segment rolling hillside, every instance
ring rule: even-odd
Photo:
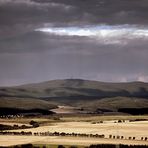
[[[42,108],[46,109],[49,108],[53,108],[57,105],[68,105],[72,106],[81,107],[92,110],[100,108],[116,111],[120,108],[148,108],[148,83],[139,82],[121,83],[109,83],[94,81],[85,80],[77,79],[67,79],[63,80],[55,80],[41,83],[31,84],[14,87],[0,87],[0,107],[4,107],[8,106],[22,108],[24,105],[24,108],[30,107],[31,108]],[[14,101],[16,103],[10,103]]]
[[[0,100],[0,108],[3,107],[9,108],[13,108],[28,109],[36,109],[34,108],[49,110],[53,108],[56,108],[57,107],[54,103],[50,102],[50,103],[47,101],[36,99],[28,98],[24,98],[8,97],[1,97]]]

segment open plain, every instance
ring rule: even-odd
[[[0,135],[0,146],[10,146],[14,145],[30,143],[37,144],[51,144],[80,145],[101,144],[122,144],[143,145],[148,145],[148,140],[144,140],[145,137],[148,137],[148,121],[134,121],[134,118],[139,120],[140,119],[140,120],[148,118],[147,116],[139,116],[139,119],[138,118],[138,116],[114,116],[112,119],[111,116],[95,116],[93,117],[79,117],[79,122],[77,119],[76,121],[77,117],[66,117],[60,119],[60,120],[53,122],[50,118],[48,123],[48,119],[35,119],[36,121],[40,121],[40,123],[44,122],[44,124],[39,127],[35,128],[24,129],[14,130],[12,131],[22,132],[20,131],[28,132],[32,132],[33,134],[32,136],[27,136],[23,135],[19,136],[13,135]],[[66,133],[88,134],[97,134],[102,135],[102,133],[105,137],[103,138],[89,137],[85,137],[59,136],[34,136],[34,132],[35,133],[42,133],[44,132],[50,132],[55,133],[53,132]],[[11,120],[7,120],[10,125],[11,121],[15,122],[11,118]],[[0,123],[5,123],[7,122],[3,120],[2,119]],[[112,139],[108,136],[112,135]],[[125,137],[122,140],[121,137],[121,136]],[[19,123],[22,123],[20,118]],[[30,120],[26,119],[26,122]],[[130,119],[131,117],[131,121],[127,120]],[[22,119],[23,122],[25,119]],[[117,138],[118,135],[120,138]],[[143,137],[143,140],[140,139]],[[120,123],[119,119],[121,119]],[[115,137],[114,139],[113,137],[114,135]],[[135,137],[134,141],[133,137]],[[128,138],[131,137],[131,139]],[[117,120],[114,119],[116,118]],[[46,125],[45,123],[46,120]]]

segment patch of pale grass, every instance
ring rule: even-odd
[[[51,137],[33,136],[1,136],[0,134],[0,145],[3,146],[9,146],[25,144],[30,143],[38,145],[43,144],[41,145],[45,144],[60,145],[60,144],[65,145],[76,145],[89,146],[91,144],[122,144],[139,145],[148,145],[148,142],[144,141],[126,140],[107,139],[95,138],[90,138],[72,137]]]
[[[61,120],[66,121],[78,121],[76,122],[81,121],[91,122],[96,121],[102,121],[117,120],[128,120],[143,119],[147,119],[148,121],[148,115],[144,115],[140,116],[141,115],[137,116],[132,116],[128,115],[130,116],[126,115],[125,116],[123,115],[119,116],[119,115],[108,116],[104,115],[99,115],[97,116],[87,116],[73,117],[65,117],[61,118]]]

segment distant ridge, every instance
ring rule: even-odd
[[[14,99],[16,102],[14,106],[15,107],[21,107],[24,102],[20,105],[19,100],[27,101],[28,103],[28,99],[36,99],[36,101],[40,100],[44,100],[45,102],[40,103],[46,104],[46,100],[49,103],[47,103],[50,107],[53,105],[59,105],[64,104],[68,105],[81,107],[86,108],[91,110],[100,108],[112,110],[116,110],[116,111],[120,108],[125,107],[134,108],[147,108],[148,106],[148,83],[140,82],[136,82],[112,83],[95,81],[78,79],[66,79],[62,80],[53,80],[45,82],[40,83],[36,83],[18,86],[12,87],[0,87],[0,101],[4,99],[9,101],[10,102]],[[2,103],[0,102],[0,107],[5,107],[5,104],[1,105]],[[30,103],[30,107],[34,105]],[[8,105],[10,103],[5,103]]]

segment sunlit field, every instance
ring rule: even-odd
[[[70,116],[62,116],[62,115],[58,117],[33,118],[35,119],[30,118],[10,119],[2,119],[0,120],[0,124],[6,124],[11,125],[18,124],[22,125],[23,123],[29,126],[29,122],[32,120],[39,122],[40,126],[36,128],[35,128],[12,130],[9,132],[22,132],[20,131],[28,132],[32,132],[32,135],[28,136],[24,135],[0,135],[0,145],[3,146],[10,146],[14,145],[30,143],[35,144],[57,144],[74,145],[72,144],[88,146],[91,144],[123,144],[144,145],[148,145],[148,140],[144,138],[148,137],[147,130],[148,132],[148,116],[89,116],[91,115],[78,117],[74,116],[75,117]],[[44,133],[45,132],[49,132],[53,133],[55,132],[68,134],[68,133],[72,134],[73,133],[80,134],[80,136],[60,136],[62,135],[54,136],[50,136],[40,135],[40,133]],[[100,135],[104,135],[104,138],[91,137],[87,137],[81,136],[81,134],[92,135],[98,134]],[[39,134],[35,136],[34,133],[39,133]]]

